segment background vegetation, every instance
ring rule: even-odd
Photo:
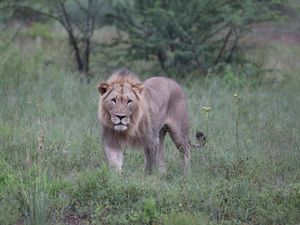
[[[256,24],[251,27],[252,33],[247,33],[240,41],[252,47],[241,57],[246,59],[241,67],[234,63],[222,63],[222,69],[216,69],[215,65],[209,66],[205,71],[182,65],[183,70],[176,67],[164,69],[155,58],[131,58],[127,53],[128,42],[116,44],[116,37],[123,37],[122,41],[131,40],[126,30],[119,31],[113,25],[95,29],[91,39],[91,56],[88,83],[79,82],[83,72],[79,70],[69,34],[60,23],[47,17],[33,17],[14,11],[9,3],[0,6],[6,13],[1,15],[0,58],[0,224],[198,224],[300,224],[300,174],[299,153],[300,105],[299,92],[300,78],[299,15],[299,3],[291,0],[290,5],[278,7],[287,18],[284,22]],[[105,79],[118,66],[129,67],[144,79],[156,73],[170,73],[183,87],[188,99],[191,129],[191,138],[197,130],[204,130],[209,140],[203,149],[192,149],[192,161],[191,172],[188,176],[181,173],[179,152],[168,138],[166,145],[168,172],[166,176],[154,175],[143,177],[143,151],[126,151],[124,172],[121,176],[111,173],[106,167],[102,151],[99,126],[96,116],[98,98],[97,83]],[[39,9],[44,1],[38,2],[34,9]],[[202,107],[211,107],[212,111],[204,111]],[[18,10],[27,5],[16,4]],[[73,1],[76,6],[82,1]],[[110,12],[108,19],[114,18]],[[55,12],[50,10],[42,13]],[[26,11],[31,16],[33,12]],[[75,36],[81,41],[81,36]],[[85,46],[84,41],[79,46]]]

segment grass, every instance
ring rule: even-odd
[[[298,94],[300,81],[297,63],[300,57],[300,49],[283,46],[275,46],[282,54],[269,55],[270,63],[277,61],[285,75],[276,80],[277,73],[273,73],[272,82],[261,82],[256,86],[251,80],[238,77],[229,70],[223,78],[213,76],[202,78],[178,79],[185,91],[188,99],[191,129],[191,136],[198,130],[206,131],[209,140],[203,149],[192,149],[191,174],[183,175],[180,170],[180,154],[168,138],[166,145],[168,172],[164,178],[156,174],[147,177],[143,176],[143,151],[126,151],[124,167],[124,174],[120,176],[112,173],[106,168],[101,146],[99,125],[96,116],[98,97],[96,86],[108,74],[100,74],[89,84],[81,84],[75,74],[55,63],[46,66],[42,61],[50,55],[59,56],[49,50],[42,51],[24,52],[12,46],[7,47],[3,46],[0,55],[0,204],[0,224],[250,224],[300,224],[300,171],[299,156],[300,102]],[[39,149],[41,132],[44,134],[43,151]],[[213,108],[210,112],[203,112],[203,106]],[[236,92],[241,99],[237,102],[234,96]]]

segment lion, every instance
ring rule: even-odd
[[[146,80],[142,83],[133,72],[126,69],[122,69],[112,74],[108,81],[98,85],[98,90],[100,94],[98,113],[98,117],[102,127],[102,140],[105,157],[108,163],[109,167],[121,172],[122,170],[124,150],[128,147],[136,148],[143,147],[144,151],[144,170],[146,174],[152,173],[157,167],[162,174],[166,174],[166,168],[164,146],[164,140],[167,132],[176,146],[183,156],[183,165],[184,169],[189,169],[190,158],[189,123],[186,98],[182,89],[178,83],[171,79],[163,77],[152,77]]]

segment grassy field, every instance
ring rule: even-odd
[[[100,128],[96,116],[98,98],[97,83],[106,78],[108,74],[99,73],[88,85],[80,83],[77,74],[70,72],[59,50],[34,47],[21,48],[2,43],[0,49],[0,224],[179,224],[300,224],[300,118],[300,100],[299,96],[300,74],[300,48],[296,46],[274,44],[272,49],[266,55],[266,64],[278,70],[256,79],[244,78],[243,74],[237,75],[228,68],[223,78],[212,75],[202,78],[189,77],[177,80],[183,87],[188,98],[191,132],[191,138],[197,130],[205,131],[208,141],[203,149],[192,149],[191,173],[187,175],[182,174],[179,161],[181,156],[168,138],[166,145],[168,171],[167,175],[162,177],[157,174],[145,177],[143,173],[143,151],[126,151],[124,169],[122,176],[110,173],[105,164],[100,139]],[[206,113],[201,109],[205,106],[211,107],[212,111]],[[44,63],[50,59],[55,59],[53,63]],[[142,71],[136,66],[135,70]]]

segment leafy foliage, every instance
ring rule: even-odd
[[[245,35],[251,31],[250,25],[260,22],[276,19],[279,13],[272,7],[277,1],[269,0],[265,1],[255,0],[238,1],[232,0],[203,0],[205,1],[193,0],[188,2],[181,0],[142,0],[140,1],[124,1],[116,3],[116,25],[122,30],[128,33],[130,37],[124,42],[128,42],[128,54],[133,59],[157,60],[161,68],[165,70],[180,71],[191,71],[195,70],[206,71],[210,68],[219,65],[230,63],[238,64],[243,63],[242,45],[241,40]]]

